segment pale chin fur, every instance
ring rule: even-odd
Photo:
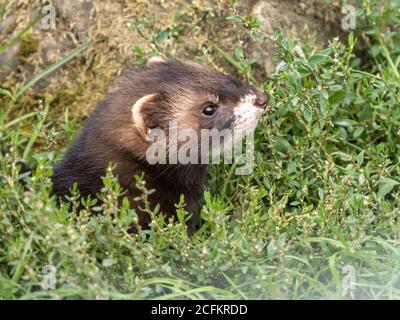
[[[233,127],[235,132],[236,131],[242,132],[246,131],[246,132],[255,130],[259,119],[264,109],[259,108],[254,105],[254,101],[257,97],[253,94],[249,94],[241,98],[239,103],[234,109],[234,118],[235,118]]]

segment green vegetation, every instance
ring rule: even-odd
[[[242,78],[264,88],[271,94],[271,112],[263,117],[256,132],[254,174],[247,176],[234,176],[235,165],[210,166],[209,183],[202,212],[203,226],[194,235],[188,235],[184,222],[187,218],[183,201],[177,205],[177,221],[165,221],[161,215],[153,215],[152,228],[132,235],[126,231],[136,219],[135,212],[129,209],[127,201],[118,209],[116,200],[122,191],[110,169],[105,178],[100,207],[94,199],[80,199],[78,189],[67,202],[58,207],[51,191],[52,166],[67,145],[55,146],[55,139],[66,136],[69,141],[78,128],[65,109],[63,120],[55,120],[48,116],[52,106],[46,101],[39,103],[39,110],[12,117],[20,98],[40,80],[78,55],[91,44],[85,44],[25,84],[17,84],[11,89],[0,88],[0,146],[8,150],[0,159],[0,298],[26,298],[197,299],[209,298],[242,299],[336,299],[341,298],[400,299],[400,137],[400,38],[399,1],[364,0],[358,18],[357,37],[350,33],[344,42],[332,38],[325,49],[316,51],[313,44],[287,38],[279,30],[273,35],[264,34],[253,17],[233,11],[226,17],[259,41],[273,40],[276,47],[277,72],[260,80],[253,75],[254,61],[248,60],[239,43],[234,52],[227,52],[215,46],[198,59],[214,64],[209,55],[222,56]],[[135,26],[149,43],[146,49],[135,45],[134,50],[141,61],[164,49],[164,40],[180,30],[177,25],[148,37],[150,27],[142,21]],[[55,266],[57,283],[55,290],[44,290],[41,285],[45,265]],[[355,287],[346,289],[346,271],[350,269],[355,271]],[[37,168],[30,174],[20,173],[21,160]],[[137,183],[145,199],[150,191],[138,176]],[[12,39],[0,48],[4,52],[18,40]],[[77,211],[79,201],[85,209]]]

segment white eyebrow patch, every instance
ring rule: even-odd
[[[149,66],[159,63],[163,63],[167,62],[161,57],[159,56],[155,56],[153,57],[152,57],[148,60],[147,65],[148,66]]]
[[[234,125],[234,130],[244,131],[253,130],[256,128],[259,119],[263,111],[263,109],[255,106],[254,103],[256,96],[255,94],[250,94],[243,96],[238,104],[234,109],[234,118],[235,116]]]

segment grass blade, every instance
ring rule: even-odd
[[[90,40],[79,47],[74,50],[61,60],[57,62],[50,66],[41,73],[30,80],[19,89],[14,96],[16,100],[39,81],[59,68],[74,58],[89,47],[90,43]]]
[[[0,47],[0,55],[15,44],[19,39],[22,36],[33,26],[40,20],[43,18],[43,15],[40,15],[38,16],[30,22],[29,22],[27,26],[17,33],[15,37],[11,38],[10,40]]]
[[[40,132],[40,131],[44,124],[49,110],[49,105],[50,104],[46,103],[43,116],[40,122],[36,127],[27,145],[23,154],[23,159],[27,159],[27,157],[29,154],[33,145],[37,138]]]
[[[39,113],[36,111],[29,113],[15,119],[7,123],[2,129],[3,130],[5,130],[11,127],[28,118],[35,116],[35,115]]]
[[[15,101],[15,97],[13,95],[9,90],[2,88],[0,88],[0,95],[7,95],[9,97],[14,101]]]

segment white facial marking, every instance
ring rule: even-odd
[[[144,135],[146,134],[146,129],[141,112],[144,105],[153,99],[157,95],[155,94],[151,94],[144,96],[137,100],[134,105],[133,105],[131,110],[132,114],[132,118],[133,122],[138,130]]]
[[[159,63],[165,63],[165,61],[162,57],[158,56],[153,56],[155,57],[150,58],[147,63],[148,66]]]
[[[254,103],[256,96],[255,94],[249,94],[242,97],[238,105],[234,109],[234,114],[235,118],[234,125],[234,130],[243,131],[250,131],[255,129],[259,119],[263,111],[263,109],[255,106]]]

